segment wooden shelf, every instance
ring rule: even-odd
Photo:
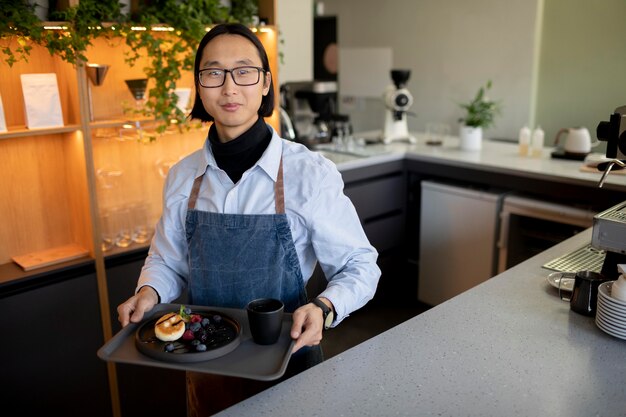
[[[132,118],[123,118],[115,119],[101,120],[90,122],[90,128],[111,128],[122,127],[130,123],[131,124],[138,122],[141,124],[155,123],[155,119],[147,117],[139,118],[134,117]]]
[[[52,282],[69,278],[69,271],[79,268],[85,268],[94,269],[94,259],[88,256],[77,259],[50,266],[28,271],[24,271],[16,264],[12,262],[0,264],[0,294],[4,296],[8,295],[7,292],[11,292],[25,287],[46,285]]]
[[[9,127],[7,132],[0,132],[0,139],[7,139],[20,137],[35,136],[39,136],[55,134],[68,133],[79,131],[81,128],[81,126],[77,124],[66,125],[66,126],[51,128],[42,128],[30,129],[24,126],[13,127]]]

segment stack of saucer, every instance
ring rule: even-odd
[[[611,293],[612,286],[615,281],[609,281],[599,285],[596,316],[595,321],[598,327],[607,333],[621,339],[626,339],[626,301],[622,301],[612,296]]]

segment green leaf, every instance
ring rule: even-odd
[[[458,120],[468,126],[488,128],[494,124],[495,117],[500,114],[501,107],[500,103],[486,99],[486,92],[491,88],[492,84],[491,80],[488,80],[484,87],[479,88],[474,98],[468,103],[458,105],[466,111],[466,116]]]

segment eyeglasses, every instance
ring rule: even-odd
[[[257,84],[260,79],[260,73],[265,70],[261,67],[249,66],[242,66],[229,69],[211,68],[203,69],[198,72],[198,78],[200,86],[207,88],[212,88],[221,87],[225,82],[227,73],[230,73],[235,84],[241,86],[249,86]]]

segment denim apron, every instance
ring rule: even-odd
[[[276,214],[249,215],[216,213],[197,210],[195,207],[203,175],[195,179],[189,199],[186,220],[186,237],[188,244],[190,273],[188,282],[189,304],[237,308],[245,308],[248,302],[257,298],[278,298],[285,304],[285,311],[292,312],[307,302],[306,291],[295,246],[285,212],[284,195],[283,166],[281,157],[277,179],[274,187]],[[224,408],[251,396],[280,381],[267,382],[199,373],[187,372],[188,416],[213,414]],[[284,379],[323,360],[320,346],[303,348],[291,357]]]

